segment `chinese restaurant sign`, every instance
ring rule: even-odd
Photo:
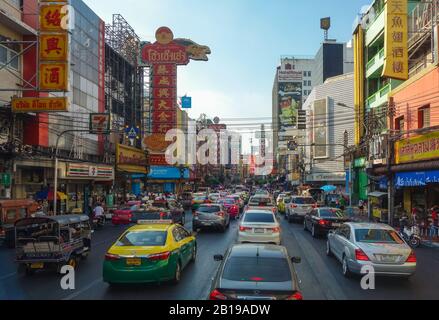
[[[404,140],[398,141],[395,144],[395,158],[397,164],[434,159],[439,157],[439,132],[433,132],[428,134]]]
[[[69,7],[67,1],[44,1],[40,0],[39,13],[40,28],[39,47],[39,88],[41,91],[62,92],[68,91],[69,53],[68,54],[69,42],[69,35],[68,31],[69,17]]]
[[[16,98],[12,99],[12,111],[16,113],[39,112],[64,112],[68,110],[68,105],[69,103],[67,97],[50,97],[38,98],[30,97],[28,98]]]
[[[118,144],[116,147],[116,156],[117,170],[130,173],[146,174],[148,173],[146,168],[148,164],[148,160],[145,152],[139,149]]]
[[[156,42],[152,43],[146,42],[142,43],[139,56],[139,65],[151,67],[152,97],[152,136],[164,135],[170,130],[176,128],[177,122],[177,66],[182,65],[187,65],[191,60],[208,61],[207,55],[210,54],[210,49],[205,46],[201,46],[190,40],[184,39],[175,39],[172,31],[166,27],[161,27],[156,32]],[[148,142],[146,137],[144,144],[148,147]]]
[[[408,80],[408,5],[406,0],[387,0],[385,11],[386,12],[385,33],[385,63],[382,76],[402,80]]]

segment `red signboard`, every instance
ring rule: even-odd
[[[176,86],[176,76],[172,75],[167,75],[165,76],[154,76],[153,79],[153,87],[156,88],[163,88],[170,87],[175,88]]]
[[[166,156],[163,154],[150,154],[149,157],[149,165],[154,166],[164,166],[168,165],[167,161],[166,160]]]
[[[175,112],[168,112],[160,111],[157,111],[153,112],[153,123],[158,124],[170,124],[174,125],[176,123],[177,117],[177,113]]]
[[[177,66],[174,64],[153,64],[152,69],[152,73],[154,77],[157,76],[164,76],[177,75]]]
[[[174,99],[154,99],[153,104],[153,110],[154,112],[169,111],[175,111]]]
[[[153,99],[171,99],[174,101],[176,101],[176,92],[175,88],[153,88]]]

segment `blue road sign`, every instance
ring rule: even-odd
[[[186,109],[190,109],[192,106],[192,98],[190,97],[184,96],[184,98],[183,96],[181,100],[182,106],[182,108]]]

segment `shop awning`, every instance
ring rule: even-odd
[[[395,178],[395,185],[397,188],[408,187],[420,187],[425,186],[432,183],[439,183],[439,169],[434,171],[426,171],[410,172],[406,172],[396,173]]]
[[[379,198],[386,196],[388,196],[388,193],[380,192],[372,192],[368,194],[368,197],[372,197]]]

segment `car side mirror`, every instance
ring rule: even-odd
[[[292,257],[291,260],[292,263],[295,264],[300,264],[301,262],[301,257]]]
[[[224,259],[224,256],[222,255],[214,255],[214,260],[218,262],[221,261],[225,260]]]

